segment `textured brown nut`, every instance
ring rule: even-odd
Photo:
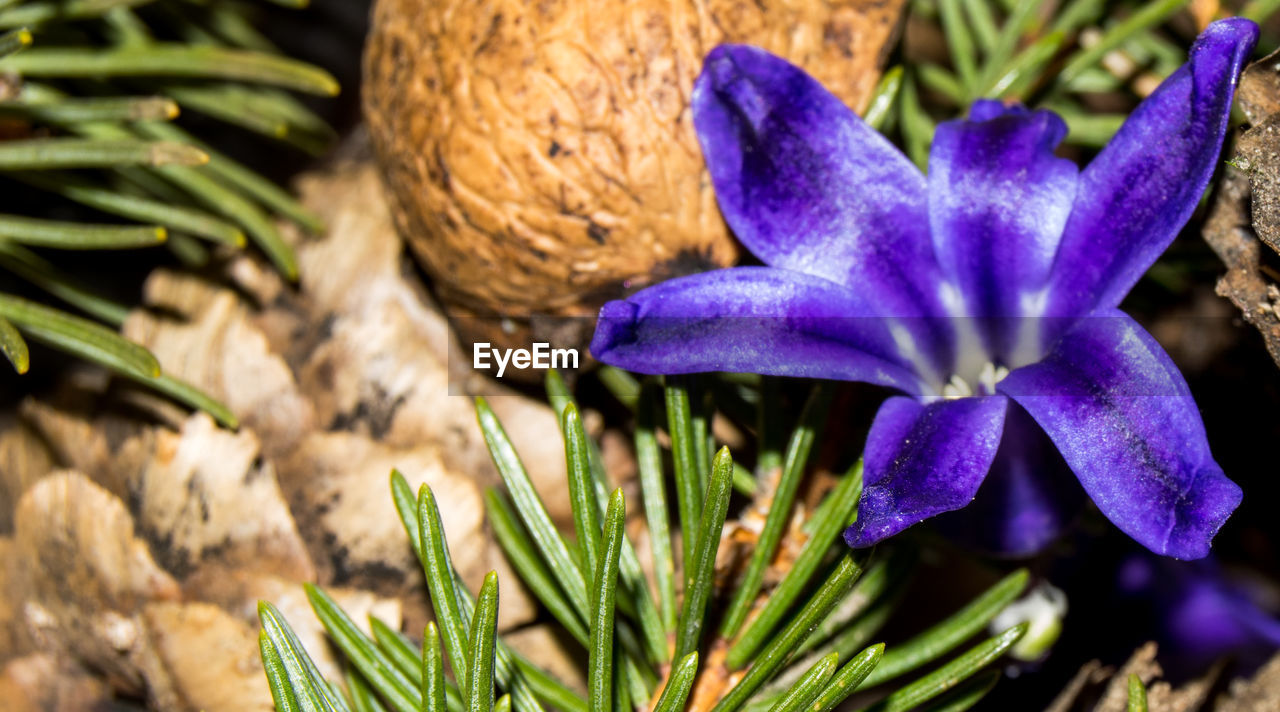
[[[689,94],[706,52],[723,41],[758,44],[803,66],[852,107],[861,109],[878,79],[878,66],[899,21],[903,0],[633,0],[626,2],[591,0],[377,0],[365,63],[364,105],[369,128],[394,200],[397,225],[453,315],[593,315],[603,301],[665,277],[733,263],[738,250],[720,218],[691,122]]]

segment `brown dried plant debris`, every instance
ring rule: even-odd
[[[1227,693],[1218,700],[1216,712],[1269,712],[1280,709],[1280,654],[1277,654],[1249,680],[1236,680],[1232,682]]]
[[[1243,74],[1237,90],[1237,101],[1253,127],[1240,136],[1233,165],[1226,168],[1203,230],[1204,237],[1229,270],[1218,282],[1217,292],[1231,301],[1247,322],[1259,330],[1273,359],[1280,365],[1280,290],[1277,286],[1280,277],[1280,204],[1280,51],[1250,65]]]
[[[1131,674],[1136,674],[1147,688],[1147,699],[1149,712],[1271,712],[1280,708],[1280,654],[1251,677],[1233,680],[1224,687],[1222,678],[1223,664],[1212,666],[1198,677],[1175,688],[1169,683],[1160,679],[1163,673],[1157,661],[1156,643],[1148,643],[1135,651],[1128,661],[1118,670],[1103,666],[1097,659],[1087,662],[1044,712],[1125,712],[1128,708],[1128,681]]]
[[[99,678],[72,661],[45,653],[40,653],[12,659],[0,667],[0,712],[94,712],[108,708],[111,693],[106,684]]]
[[[486,531],[480,489],[498,481],[465,390],[448,370],[457,363],[445,318],[422,289],[395,233],[377,171],[360,149],[300,181],[305,203],[325,215],[332,229],[318,240],[294,240],[305,277],[295,289],[251,259],[239,255],[200,276],[157,270],[143,286],[148,306],[131,314],[124,331],[154,351],[167,373],[193,383],[230,406],[243,425],[234,433],[88,367],[75,369],[49,397],[30,398],[0,423],[0,564],[24,575],[0,577],[0,662],[39,654],[99,672],[111,692],[143,697],[165,710],[251,708],[269,702],[256,661],[256,602],[262,598],[278,604],[326,673],[342,675],[299,584],[317,580],[361,623],[373,609],[391,626],[419,634],[429,610],[420,573],[388,496],[390,468],[398,467],[414,486],[428,482],[449,505],[442,510],[457,566],[472,587],[495,567],[503,580],[502,628],[507,630],[531,620],[536,609]],[[555,517],[568,522],[569,506],[563,488],[564,456],[555,416],[546,405],[515,394],[490,397]],[[226,649],[226,666],[184,654],[187,645],[196,650]],[[57,526],[34,529],[31,523],[52,517]],[[487,392],[510,393],[498,385],[484,384]]]
[[[1273,359],[1280,365],[1280,316],[1277,312],[1280,296],[1276,284],[1277,275],[1269,272],[1267,265],[1273,256],[1251,229],[1247,203],[1250,197],[1249,176],[1242,170],[1228,166],[1225,175],[1218,185],[1217,194],[1203,229],[1204,238],[1227,267],[1227,272],[1219,279],[1216,288],[1218,294],[1229,299],[1247,322],[1259,330]]]
[[[594,315],[601,303],[650,282],[733,263],[739,251],[720,217],[692,124],[689,95],[706,53],[722,42],[752,43],[799,63],[856,110],[868,100],[902,15],[903,0],[687,0],[614,3],[588,0],[470,2],[465,0],[378,0],[365,58],[364,109],[394,203],[396,222],[452,316],[499,314],[521,320],[535,314],[562,316]],[[460,327],[484,331],[476,320],[460,319]],[[486,340],[510,338],[491,330]]]

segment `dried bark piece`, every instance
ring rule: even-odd
[[[1120,670],[1103,666],[1099,660],[1092,660],[1085,664],[1046,708],[1044,712],[1068,712],[1088,710],[1092,712],[1123,712],[1128,709],[1128,681],[1131,674],[1137,674],[1147,688],[1147,700],[1149,712],[1207,712],[1210,708],[1205,705],[1220,676],[1222,665],[1215,665],[1199,678],[1190,681],[1175,689],[1167,682],[1156,679],[1163,673],[1156,660],[1157,644],[1149,642],[1135,651]],[[1096,689],[1103,683],[1107,683],[1103,690]]]
[[[1125,712],[1128,708],[1128,682],[1130,675],[1137,675],[1146,686],[1163,673],[1156,659],[1157,647],[1154,642],[1148,642],[1136,650],[1119,670],[1112,676],[1100,701],[1094,708],[1094,712]]]
[[[199,412],[189,417],[178,434],[160,429],[156,434],[154,453],[129,487],[138,523],[152,544],[152,551],[169,571],[182,578],[195,567],[213,562],[228,568],[267,572],[299,580],[313,580],[316,573],[276,480],[273,465],[259,459],[260,450],[257,438],[247,428],[235,433],[219,429],[208,415]]]
[[[1280,49],[1249,65],[1242,74],[1236,90],[1235,99],[1250,123],[1256,125],[1267,117],[1280,111]]]
[[[156,666],[135,614],[148,601],[177,599],[180,589],[172,577],[155,564],[144,541],[134,533],[133,523],[122,501],[78,473],[60,472],[41,479],[24,494],[16,510],[14,543],[18,564],[14,570],[22,588],[24,621],[41,650],[80,660],[91,669],[101,671],[114,687],[137,694],[147,689],[145,681]]]
[[[359,432],[392,446],[411,448],[435,442],[448,468],[471,474],[485,485],[499,482],[478,426],[469,393],[485,392],[555,520],[568,524],[572,516],[564,483],[565,462],[555,414],[543,403],[517,394],[483,378],[469,391],[470,361],[462,354],[441,310],[408,271],[403,246],[392,226],[386,193],[373,163],[359,159],[305,176],[298,185],[304,202],[326,216],[331,226],[326,237],[297,244],[303,286],[297,298],[267,311],[260,320],[285,321],[271,315],[283,311],[300,316],[301,337],[279,347],[296,370],[300,389],[314,404],[317,423],[334,430]]]
[[[1082,693],[1086,688],[1099,684],[1104,681],[1113,673],[1113,669],[1103,667],[1100,661],[1095,659],[1086,663],[1080,669],[1056,696],[1044,712],[1069,712],[1077,707],[1077,703]]]
[[[365,61],[364,105],[370,131],[394,200],[396,221],[451,315],[509,315],[527,328],[530,315],[593,315],[603,301],[658,279],[733,263],[738,251],[720,218],[693,129],[688,100],[707,51],[724,41],[756,44],[799,63],[854,108],[861,108],[875,85],[881,60],[899,23],[901,0],[830,0],[808,3],[756,0],[602,3],[574,0],[544,3],[381,0],[375,5]],[[454,322],[463,331],[488,325],[464,318]],[[501,343],[504,335],[492,332],[488,339]]]
[[[13,529],[13,513],[17,501],[30,485],[54,468],[53,456],[48,445],[31,426],[10,414],[0,415],[0,533],[11,533]]]
[[[229,289],[216,287],[206,281],[159,269],[149,276],[144,287],[144,299],[150,307],[164,310],[165,314],[133,310],[122,329],[125,336],[150,348],[167,372],[210,393],[227,405],[245,425],[258,433],[269,455],[289,451],[312,427],[313,417],[309,403],[301,396],[288,365],[271,349],[264,333],[252,322],[248,306]]]
[[[533,619],[537,608],[506,565],[485,527],[485,514],[478,484],[470,477],[445,466],[435,446],[427,445],[411,449],[395,448],[354,433],[319,433],[309,436],[299,449],[280,465],[280,477],[324,581],[340,585],[358,585],[383,594],[421,600],[425,585],[420,568],[390,497],[388,477],[392,469],[399,469],[415,492],[424,483],[429,485],[437,498],[453,564],[474,593],[488,571],[499,568],[503,591],[500,624],[504,629]]]
[[[1280,654],[1277,654],[1249,680],[1236,680],[1232,682],[1228,694],[1219,698],[1216,704],[1216,712],[1271,712],[1280,708]]]
[[[353,433],[316,433],[309,436],[298,450],[279,464],[280,479],[324,580],[343,585],[360,578],[361,572],[370,569],[386,571],[378,580],[395,588],[395,594],[415,585],[419,564],[408,545],[407,537],[391,500],[388,474],[399,468],[415,491],[423,483],[430,485],[442,507],[441,512],[455,565],[468,581],[483,575],[487,543],[483,534],[483,506],[478,488],[467,476],[447,470],[431,446],[410,450],[394,448]]]
[[[1238,153],[1237,164],[1249,174],[1253,225],[1256,235],[1273,250],[1280,251],[1280,114],[1268,116],[1242,135],[1237,146]]]
[[[0,576],[0,662],[24,654],[31,650],[32,644],[27,631],[22,622],[22,607],[25,596],[25,582],[17,573],[22,562],[18,555],[11,537],[0,537],[0,572],[13,572]]]
[[[0,672],[0,712],[92,712],[109,708],[110,691],[101,680],[66,658],[60,659],[48,654],[36,654],[9,661]]]
[[[178,587],[174,579],[155,563],[144,540],[137,536],[124,503],[77,472],[59,472],[46,477],[30,488],[20,501],[16,513],[14,542],[28,580],[30,595],[47,605],[132,611],[143,601],[177,597]]]
[[[1267,262],[1273,258],[1250,229],[1250,220],[1246,203],[1249,197],[1249,179],[1245,172],[1229,166],[1218,187],[1218,193],[1203,229],[1204,238],[1227,267],[1227,272],[1220,278],[1216,288],[1218,294],[1228,298],[1240,311],[1245,320],[1259,330],[1273,359],[1280,365],[1280,317],[1276,310],[1280,295],[1273,280],[1276,275],[1268,276]]]
[[[73,370],[70,378],[48,399],[26,398],[18,409],[23,422],[33,428],[48,447],[55,465],[89,474],[94,482],[123,500],[128,500],[130,479],[146,465],[154,448],[153,432],[135,410],[124,409],[107,397],[112,382],[103,371],[87,369]]]
[[[216,606],[203,603],[160,602],[146,606],[141,614],[145,631],[167,678],[165,682],[181,710],[236,710],[270,712],[274,709],[259,655],[257,631]]]
[[[199,593],[204,601],[216,605],[247,626],[256,627],[258,601],[271,601],[281,612],[327,679],[340,680],[344,669],[320,622],[315,616],[300,583],[273,576],[228,569],[209,568],[196,573],[183,584],[186,591]],[[367,634],[371,634],[368,621],[372,614],[396,630],[402,627],[403,607],[399,599],[379,596],[368,591],[325,585],[324,590],[348,613],[357,627]]]

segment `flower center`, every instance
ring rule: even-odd
[[[1009,374],[1009,369],[1003,366],[998,366],[990,361],[986,361],[975,378],[967,380],[959,374],[953,374],[948,382],[942,389],[942,396],[946,399],[953,399],[974,396],[982,396],[995,395],[995,386]]]

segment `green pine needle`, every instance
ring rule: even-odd
[[[697,470],[689,388],[686,378],[675,376],[666,376],[665,399],[669,434],[672,442],[672,452],[682,547],[682,570],[686,585],[693,567],[692,560],[695,551],[698,516],[702,509],[702,493]]]
[[[127,194],[94,185],[74,175],[65,173],[17,173],[9,176],[40,189],[59,194],[71,200],[107,213],[135,220],[154,223],[217,243],[240,247],[245,245],[245,234],[234,225],[198,209]]]
[[[1146,5],[1105,32],[1100,40],[1090,47],[1082,49],[1070,57],[1058,76],[1059,83],[1067,83],[1077,77],[1083,70],[1096,64],[1108,52],[1118,47],[1139,33],[1147,30],[1161,23],[1187,4],[1190,0],[1159,0]]]
[[[169,98],[154,97],[101,97],[69,98],[54,102],[0,101],[0,116],[13,117],[62,125],[73,123],[96,122],[169,121],[180,115],[178,105]]]
[[[17,329],[10,321],[0,316],[0,349],[18,374],[26,373],[29,368],[29,357],[28,346]]]
[[[127,371],[124,375],[178,402],[207,413],[222,426],[229,429],[239,428],[238,418],[228,407],[192,385],[164,373],[150,378]]]
[[[436,622],[426,629],[422,650],[377,618],[371,618],[372,639],[362,633],[322,590],[308,586],[308,596],[319,619],[359,679],[348,687],[354,709],[375,709],[384,702],[392,712],[542,711],[546,705],[565,712],[616,712],[648,706],[660,712],[676,712],[686,706],[697,680],[701,649],[713,645],[700,634],[714,618],[710,602],[728,597],[714,579],[714,563],[728,512],[734,465],[726,447],[714,457],[694,535],[696,545],[673,638],[677,661],[661,691],[657,690],[662,662],[649,659],[635,623],[644,617],[634,606],[627,612],[625,509],[621,489],[608,496],[602,517],[593,489],[601,485],[591,461],[598,455],[583,431],[576,404],[558,379],[548,387],[561,411],[575,528],[580,534],[572,547],[544,518],[545,509],[495,416],[481,398],[475,403],[483,434],[512,498],[491,489],[484,494],[493,531],[520,577],[566,628],[586,627],[576,635],[586,648],[588,694],[585,699],[509,648],[497,634],[497,578],[492,572],[474,599],[452,566],[437,504],[430,488],[423,486],[416,497],[401,474],[391,473],[392,498],[426,577]],[[895,546],[887,558],[874,561],[863,578],[862,558],[846,551],[812,594],[789,605],[800,609],[776,635],[761,627],[766,641],[738,664],[731,651],[716,676],[736,665],[745,671],[712,711],[827,712],[857,689],[895,677],[943,657],[979,629],[1026,586],[1026,571],[1015,572],[946,620],[899,646],[871,645],[854,654],[854,642],[868,637],[892,610],[913,558]],[[932,672],[892,691],[874,708],[879,712],[897,711],[929,702],[941,710],[964,710],[987,692],[995,677],[979,674],[1026,630],[1021,625],[961,653]],[[799,558],[816,566],[852,516],[862,486],[860,463],[827,496],[838,504],[818,508],[813,534]],[[301,710],[305,678],[289,678],[277,646],[263,649],[264,663],[279,704]],[[787,468],[799,474],[829,397],[819,392],[811,400],[788,452]],[[567,576],[548,565],[560,544],[571,569],[590,577],[585,621],[566,595]],[[654,390],[642,389],[636,404],[642,432],[652,437]],[[662,490],[660,452],[648,453],[650,486]],[[787,584],[803,590],[813,570]],[[444,677],[447,656],[459,686]],[[543,543],[531,530],[547,526]]]
[[[663,481],[662,458],[656,435],[657,421],[657,387],[650,383],[642,390],[638,404],[636,430],[634,438],[638,470],[642,493],[655,579],[664,633],[674,633],[677,622],[674,561],[668,524],[668,511],[666,491]]]
[[[838,665],[838,655],[833,653],[818,660],[783,696],[768,712],[798,712],[809,707],[820,695],[833,676]]]
[[[745,571],[735,591],[720,631],[723,637],[732,639],[742,625],[761,586],[766,569],[773,558],[791,517],[792,507],[814,443],[821,434],[834,391],[827,385],[815,386],[801,414],[800,421],[788,444],[781,474],[776,487],[764,526],[760,533]]]
[[[818,568],[839,531],[851,524],[861,494],[862,482],[862,461],[859,460],[827,499],[835,505],[815,518],[816,524],[813,535],[805,544],[792,566],[779,584],[771,593],[763,608],[730,649],[728,659],[730,667],[737,668],[743,666],[748,659],[758,651],[776,627],[788,613]]]
[[[613,644],[615,601],[618,585],[618,570],[625,519],[625,507],[621,489],[613,493],[604,519],[604,537],[598,551],[596,563],[593,567],[592,604],[588,666],[588,703],[590,712],[611,712],[614,694]],[[572,411],[566,410],[566,417]]]
[[[1130,674],[1128,680],[1128,693],[1127,708],[1128,712],[1147,712],[1148,708],[1147,697],[1147,691],[1140,677],[1136,674]]]
[[[712,712],[734,712],[752,695],[777,672],[796,647],[808,637],[819,622],[837,605],[863,571],[861,565],[856,562],[852,553],[845,553],[826,581],[814,594],[795,618],[754,660],[744,676],[732,690],[718,703]],[[729,661],[730,668],[741,667],[745,661],[735,661],[731,651]]]
[[[926,702],[951,689],[1002,655],[1022,637],[1029,624],[1021,623],[975,646],[936,670],[892,693],[882,701],[868,708],[863,712],[906,712]]]
[[[599,508],[590,469],[587,439],[575,404],[570,403],[565,408],[561,417],[561,428],[564,438],[570,500],[574,518],[574,525],[587,580],[593,580],[597,577],[595,569],[602,545],[602,539]]]
[[[28,337],[127,375],[150,379],[160,376],[160,367],[154,356],[144,348],[95,323],[15,296],[0,294],[0,317],[7,319]]]
[[[348,667],[345,677],[347,690],[350,696],[354,712],[385,712],[385,708],[370,687],[356,671]],[[336,690],[334,694],[340,694]]]
[[[691,566],[686,579],[686,587],[676,636],[675,659],[681,659],[697,649],[702,634],[707,603],[711,596],[714,582],[714,566],[722,529],[726,519],[730,495],[733,464],[728,449],[724,448],[716,456],[704,500],[704,507],[699,522],[695,540],[697,548],[687,559]]]
[[[531,536],[535,546],[547,559],[549,566],[559,576],[571,604],[584,621],[589,620],[589,600],[586,581],[577,558],[571,555],[568,544],[553,523],[529,476],[496,416],[483,398],[476,398],[476,412],[486,444],[522,521]]]
[[[277,609],[269,602],[260,602],[258,609],[262,630],[260,634],[260,646],[272,693],[278,709],[305,712],[346,712],[350,709],[323,678],[291,628]]]
[[[459,604],[458,595],[453,579],[453,568],[440,519],[438,507],[430,487],[423,485],[419,492],[416,518],[421,542],[418,553],[423,565],[433,609],[443,634],[444,648],[447,654],[460,689],[467,687],[470,654],[466,627]]]
[[[964,712],[970,709],[985,697],[994,687],[1001,677],[1000,670],[989,670],[978,674],[937,699],[926,708],[925,712]]]
[[[887,652],[880,664],[864,683],[868,687],[876,685],[932,662],[949,652],[986,626],[995,616],[1022,593],[1028,583],[1029,573],[1024,569],[1020,569],[1003,578],[980,596],[945,620],[933,626],[904,643],[895,646]]]
[[[167,141],[121,140],[104,140],[69,138],[39,138],[0,142],[0,171],[65,169],[70,168],[107,168],[130,165],[157,166],[196,166],[208,163],[209,155],[193,146]]]
[[[495,490],[489,488],[485,493],[486,510],[496,539],[520,578],[568,633],[584,646],[589,645],[586,625],[566,598],[556,578],[530,543],[530,538],[506,498]]]
[[[0,70],[26,76],[48,78],[172,77],[231,80],[267,84],[323,96],[337,96],[340,87],[332,76],[319,68],[278,55],[208,46],[154,43],[142,46],[99,50],[84,48],[70,49],[37,47],[0,60]]]
[[[158,226],[119,226],[45,220],[12,215],[0,214],[0,239],[36,247],[70,250],[131,249],[155,246],[167,240],[167,230]]]
[[[494,681],[497,611],[499,599],[497,573],[491,570],[486,576],[480,590],[471,621],[469,641],[472,656],[469,662],[468,673],[469,684],[466,699],[468,712],[489,712],[493,707],[495,695]]]
[[[10,55],[25,48],[30,46],[33,42],[33,37],[31,32],[26,28],[19,28],[0,35],[0,58]]]
[[[374,685],[396,712],[418,712],[421,705],[420,680],[412,679],[396,666],[390,657],[365,635],[327,593],[312,584],[306,584],[304,588],[313,610],[331,639],[352,666]]]
[[[837,672],[834,678],[814,701],[810,708],[814,712],[827,712],[845,700],[878,665],[884,653],[885,645],[881,643],[867,648],[854,657]]]
[[[140,5],[153,0],[66,0],[62,2],[54,2],[47,0],[36,0],[0,11],[0,28],[10,28],[28,26],[37,26],[53,21],[80,20],[99,17],[114,8]]]
[[[653,712],[681,712],[684,708],[697,673],[699,658],[698,653],[694,651],[685,656],[672,670],[662,694],[659,698]]]
[[[119,303],[105,298],[82,287],[79,280],[58,270],[53,264],[18,243],[0,239],[0,267],[56,297],[94,318],[114,327],[121,327],[128,314],[128,308]]]

